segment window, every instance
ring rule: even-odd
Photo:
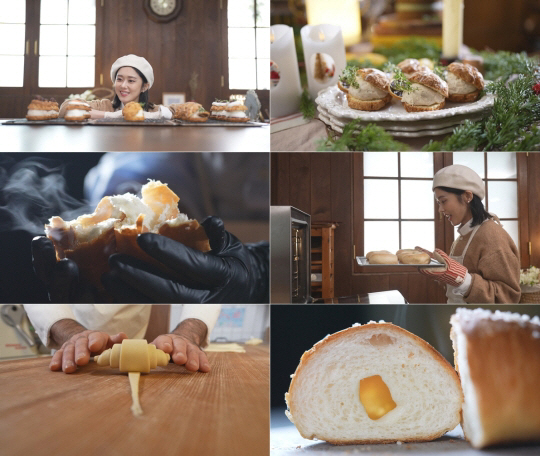
[[[39,87],[91,87],[95,86],[96,13],[95,0],[41,0],[39,44],[39,68],[38,83]]]
[[[229,78],[229,89],[233,90],[256,89],[269,89],[270,85],[269,75],[270,57],[269,53],[270,33],[269,29],[270,17],[270,0],[228,0],[228,56]]]
[[[364,181],[364,253],[373,250],[385,250],[396,251],[402,248],[413,248],[418,245],[432,250],[435,244],[434,229],[434,200],[431,187],[434,171],[433,154],[425,152],[409,153],[384,153],[364,152],[363,157]]]
[[[479,174],[486,184],[486,196],[483,201],[487,211],[496,214],[499,218],[504,228],[510,235],[519,249],[518,197],[517,168],[516,154],[512,152],[453,152],[453,164],[461,164],[469,167]],[[455,237],[459,236],[455,228]]]
[[[26,0],[0,0],[0,10],[2,13],[0,20],[0,70],[0,87],[23,87],[24,79],[24,65],[25,47],[29,45],[25,45]]]

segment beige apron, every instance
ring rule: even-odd
[[[471,235],[462,253],[462,255],[458,256],[453,255],[455,247],[461,236],[453,242],[450,252],[449,257],[463,265],[464,258],[470,244],[481,224],[476,226],[473,230]],[[447,292],[446,290],[447,302],[449,304],[467,304],[464,300],[462,295],[456,294],[452,292],[457,287],[447,284]],[[484,222],[488,220],[487,218]]]

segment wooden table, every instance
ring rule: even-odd
[[[128,377],[116,369],[99,367],[92,362],[70,375],[48,370],[50,357],[0,362],[0,452],[3,456],[24,455],[160,455],[215,455],[256,456],[269,454],[269,346],[246,346],[246,353],[207,353],[213,370],[208,374],[190,373],[182,367],[172,364],[141,375],[140,400],[144,414],[137,419],[130,413],[131,399]]]
[[[132,126],[52,125],[0,125],[0,152],[65,152],[70,151],[81,152],[136,151],[203,151],[268,152],[270,148],[270,135],[269,126],[253,127],[202,127],[180,126]]]

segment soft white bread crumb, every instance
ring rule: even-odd
[[[508,312],[492,312],[482,309],[472,310],[459,308],[451,318],[451,333],[456,368],[459,372],[464,395],[463,416],[462,426],[466,437],[475,448],[481,448],[492,445],[532,441],[540,441],[540,336],[540,318]]]
[[[309,439],[320,439],[336,444],[407,442],[432,440],[452,429],[459,423],[462,401],[462,395],[458,377],[450,364],[428,343],[405,330],[390,323],[370,323],[360,326],[355,326],[326,337],[303,355],[300,363],[292,379],[286,398],[288,409],[287,415],[294,423],[302,436]],[[378,419],[370,419],[359,397],[360,380],[379,374],[389,390],[396,407]]]

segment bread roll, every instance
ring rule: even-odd
[[[83,215],[72,221],[65,221],[60,217],[52,217],[45,227],[46,236],[54,243],[57,259],[70,258],[78,265],[82,281],[90,284],[102,291],[101,275],[109,270],[108,261],[109,256],[114,253],[125,253],[151,263],[168,272],[167,268],[140,249],[136,241],[138,235],[145,232],[152,232],[164,235],[200,251],[210,251],[210,245],[203,227],[195,220],[188,219],[187,215],[180,213],[178,209],[179,197],[162,182],[150,180],[141,190],[142,198],[129,194],[103,197],[92,214]]]
[[[377,254],[391,254],[391,252],[386,250],[382,250],[378,251],[371,251],[366,254],[366,259],[369,261],[372,255]]]
[[[303,355],[294,375],[285,398],[288,406],[287,415],[304,438],[323,440],[335,444],[381,443],[423,441],[435,439],[459,424],[463,397],[458,376],[449,363],[427,342],[405,330],[390,323],[369,322],[365,325],[357,325],[326,337]]]
[[[462,426],[466,438],[476,448],[483,448],[487,446],[540,440],[540,320],[537,316],[533,318],[515,313],[497,311],[494,313],[481,309],[472,310],[459,308],[451,318],[451,337],[454,349],[454,361],[460,377],[464,395]]]
[[[405,264],[429,264],[432,258],[426,253],[422,252],[418,250],[408,249],[400,249],[396,254],[400,263]]]
[[[391,253],[375,253],[370,256],[369,260],[369,264],[399,264],[398,257],[395,255]]]

